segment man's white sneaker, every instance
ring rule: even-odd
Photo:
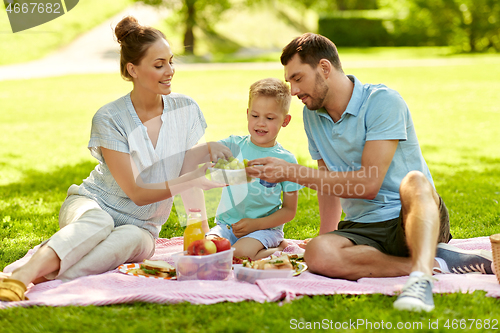
[[[483,250],[464,250],[454,246],[444,243],[439,243],[437,246],[436,257],[443,259],[447,265],[447,269],[450,273],[459,274],[472,273],[493,274],[492,267],[492,263],[493,261],[491,252]]]
[[[418,277],[410,277],[404,286],[401,293],[393,305],[395,309],[420,312],[423,311],[429,312],[433,310],[434,306],[432,290],[433,284],[433,277],[426,275]]]

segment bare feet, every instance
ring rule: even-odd
[[[12,273],[8,273],[0,272],[0,281],[7,278],[11,278],[10,277]]]
[[[53,249],[45,245],[38,249],[26,264],[15,269],[12,273],[11,278],[23,282],[27,286],[31,283],[38,283],[46,281],[43,277],[48,274],[59,271],[60,265],[60,260],[59,258]]]

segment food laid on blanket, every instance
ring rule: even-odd
[[[283,253],[279,256],[272,256],[269,258],[252,261],[244,259],[242,261],[242,265],[235,265],[234,270],[235,276],[238,280],[253,283],[257,280],[261,279],[280,278],[290,278],[299,275],[307,269],[307,265],[299,261],[303,260],[303,254],[285,254]]]
[[[241,256],[237,257],[233,257],[233,262],[231,263],[236,264],[242,264],[244,260],[248,261],[252,261],[251,258],[250,258],[246,256]]]
[[[172,257],[175,263],[177,271],[177,278],[179,281],[188,280],[226,280],[230,274],[232,267],[232,259],[234,250],[232,247],[231,249],[207,255],[190,255],[186,252],[181,252],[173,254]]]
[[[176,271],[175,267],[168,263],[168,262],[160,260],[151,260],[145,259],[144,258],[142,266],[141,264],[141,270],[150,275],[154,275],[162,277],[170,276],[174,276],[176,275]]]
[[[187,255],[209,255],[211,254],[229,250],[231,249],[231,245],[229,240],[222,237],[217,236],[209,240],[205,238],[204,239],[193,241],[187,248]]]
[[[217,252],[217,248],[214,242],[205,238],[200,240],[196,240],[189,244],[188,248],[187,249],[187,254],[190,255],[208,255],[213,254]]]
[[[266,263],[268,264],[267,269],[279,269],[278,266],[285,266],[288,264],[282,265],[278,264],[277,266],[275,261],[279,261],[281,257],[286,257],[283,262],[289,261],[295,270],[299,262],[304,262],[304,257],[303,253],[294,254],[288,253],[284,253],[282,252],[280,256],[271,255],[270,259],[265,259],[257,260],[256,263],[250,258],[246,256],[233,257],[233,264],[241,264],[245,267],[259,269],[266,269],[258,267],[263,267]]]
[[[304,254],[302,253],[298,254],[286,254],[288,257],[293,266],[296,267],[297,263],[302,262],[304,262]]]
[[[231,249],[231,245],[229,240],[223,237],[216,236],[211,239],[211,240],[216,246],[218,252],[229,250]]]
[[[192,275],[197,273],[199,267],[198,263],[190,258],[185,258],[177,264],[177,268],[180,275]]]
[[[245,169],[248,165],[248,160],[244,159],[241,163],[237,158],[231,157],[227,160],[220,158],[212,167],[208,168],[206,174],[209,179],[215,182],[221,183],[229,185],[234,185],[247,183],[253,181],[253,178],[247,176]]]
[[[130,275],[150,277],[169,279],[176,278],[176,270],[174,266],[165,261],[159,260],[151,260],[145,259],[142,264],[124,264],[118,267],[119,271]]]
[[[243,267],[256,269],[263,270],[293,270],[294,267],[288,256],[289,255],[284,254],[279,257],[275,256],[271,256],[271,258],[267,259],[262,259],[254,261],[245,260],[241,263]]]

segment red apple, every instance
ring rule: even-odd
[[[188,255],[208,255],[213,254],[217,252],[217,248],[215,244],[211,240],[205,239],[200,239],[202,240],[197,240],[192,242],[188,247],[187,252]]]
[[[178,270],[181,275],[189,276],[195,274],[198,270],[198,265],[193,259],[195,258],[184,257],[179,260],[179,261],[177,265]]]
[[[206,263],[199,268],[197,272],[197,278],[200,280],[222,280],[226,279],[229,275],[231,271],[231,265],[228,263],[223,263],[222,266],[215,263]]]
[[[202,280],[212,280],[215,278],[216,270],[214,270],[212,265],[210,264],[204,264],[198,269],[197,274],[197,279]]]
[[[218,280],[223,280],[227,278],[230,273],[232,269],[232,267],[231,263],[224,261],[219,261],[215,263],[214,267],[216,270],[217,274],[215,279]]]
[[[217,253],[223,251],[229,250],[231,249],[231,245],[229,240],[225,238],[217,236],[216,236],[212,238],[211,237],[212,242],[216,245],[217,251]]]

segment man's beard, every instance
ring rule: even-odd
[[[316,74],[314,90],[314,96],[309,95],[310,99],[310,105],[306,104],[307,108],[314,111],[314,110],[318,110],[322,108],[324,106],[324,102],[326,98],[329,88],[325,81],[318,72]]]

